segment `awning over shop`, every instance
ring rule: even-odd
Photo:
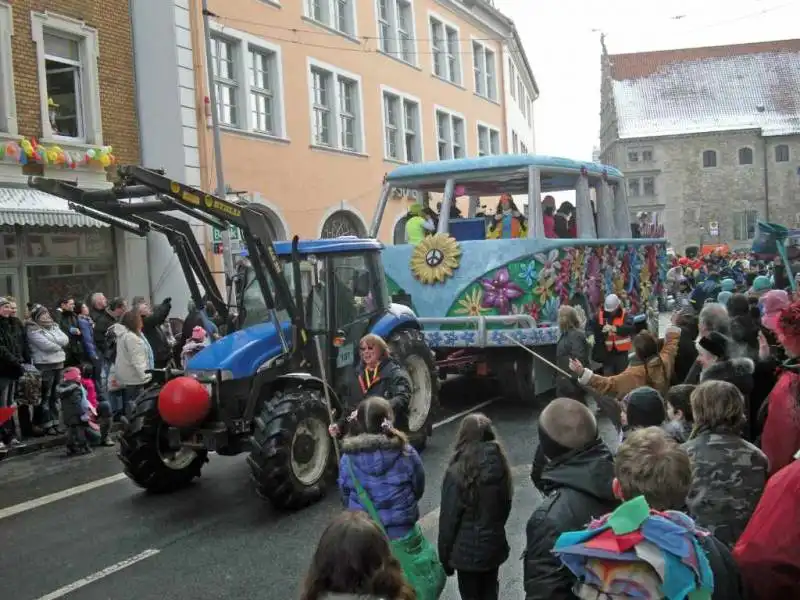
[[[76,212],[70,209],[66,200],[29,188],[22,188],[0,187],[0,225],[5,226],[71,227],[109,227],[106,224]]]

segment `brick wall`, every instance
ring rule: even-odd
[[[40,137],[42,132],[36,46],[32,38],[31,12],[47,12],[83,21],[98,31],[99,48],[98,65],[101,110],[104,144],[113,146],[115,155],[121,163],[139,163],[139,139],[135,100],[135,82],[133,61],[131,27],[127,2],[105,2],[81,0],[14,0],[12,5],[14,24],[14,35],[12,40],[14,73],[19,134],[29,137]]]

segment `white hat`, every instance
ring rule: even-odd
[[[617,295],[612,293],[607,296],[605,300],[604,306],[604,310],[609,313],[614,312],[620,307],[621,303],[620,299]]]

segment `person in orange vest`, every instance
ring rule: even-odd
[[[635,333],[635,324],[623,307],[619,297],[615,294],[609,294],[605,299],[603,308],[599,311],[596,325],[595,340],[595,348],[599,350],[599,355],[602,359],[604,376],[612,376],[621,373],[628,367],[629,355],[632,350],[632,338]]]

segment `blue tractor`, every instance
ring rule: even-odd
[[[142,236],[151,231],[164,233],[174,248],[196,307],[211,302],[224,322],[221,337],[191,359],[186,370],[153,371],[153,382],[127,410],[128,423],[121,437],[119,455],[129,478],[148,491],[164,493],[183,488],[197,478],[211,451],[224,456],[249,452],[248,462],[257,493],[278,508],[297,509],[319,500],[335,477],[337,467],[335,443],[326,430],[333,419],[350,411],[360,393],[354,367],[358,360],[358,341],[369,332],[387,339],[394,357],[406,367],[413,387],[408,430],[413,445],[424,448],[438,407],[438,385],[433,356],[425,342],[416,316],[407,306],[391,303],[381,260],[382,243],[372,239],[345,238],[273,243],[266,215],[259,205],[234,203],[167,178],[162,172],[133,166],[119,168],[119,182],[111,190],[85,191],[66,181],[32,177],[28,185],[68,200],[75,210]],[[223,299],[187,222],[163,213],[178,210],[217,228],[239,227],[246,250],[238,261],[236,274],[228,278],[228,301]],[[192,410],[176,417],[176,407],[191,406]],[[189,423],[185,415],[196,415]]]

